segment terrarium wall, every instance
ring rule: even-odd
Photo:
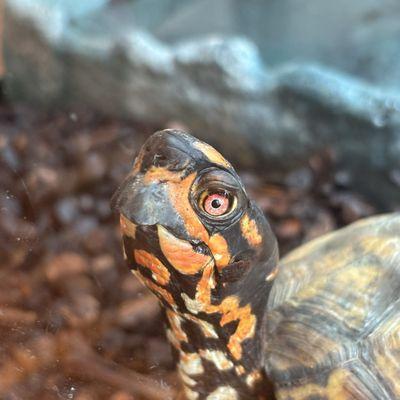
[[[350,182],[386,207],[393,206],[399,199],[400,137],[400,4],[394,0],[358,0],[349,2],[271,0],[267,1],[207,0],[190,1],[170,0],[161,2],[149,0],[125,1],[90,0],[86,1],[8,0],[6,10],[5,55],[8,66],[7,95],[14,101],[29,101],[46,109],[85,108],[110,116],[134,119],[161,126],[178,120],[193,133],[224,149],[224,153],[240,166],[276,173],[297,166],[322,149],[331,148],[339,165],[348,169]],[[379,194],[373,188],[380,186]]]

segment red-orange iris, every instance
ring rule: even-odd
[[[230,204],[229,198],[226,194],[220,193],[213,193],[215,194],[210,194],[205,197],[203,205],[204,211],[213,216],[220,216],[224,214],[228,211]]]

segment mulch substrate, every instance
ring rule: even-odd
[[[118,121],[100,117],[88,112],[73,112],[48,115],[35,113],[32,109],[0,105],[0,399],[52,399],[101,400],[164,399],[173,398],[177,385],[172,357],[164,336],[159,308],[155,299],[130,273],[123,263],[117,217],[109,210],[109,199],[131,166],[133,158],[144,139],[157,128],[130,121]],[[349,188],[345,172],[335,169],[334,154],[328,149],[313,156],[305,166],[288,174],[279,183],[250,171],[240,171],[249,193],[268,216],[280,243],[282,254],[306,241],[361,218],[382,211]]]

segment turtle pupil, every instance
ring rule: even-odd
[[[216,209],[220,207],[221,205],[221,203],[219,199],[215,199],[211,202],[211,206]]]

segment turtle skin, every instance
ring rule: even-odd
[[[400,213],[365,219],[333,233],[324,236],[300,247],[281,260],[280,269],[269,298],[265,329],[265,371],[274,383],[277,399],[294,400],[323,400],[352,399],[373,400],[400,399]]]

